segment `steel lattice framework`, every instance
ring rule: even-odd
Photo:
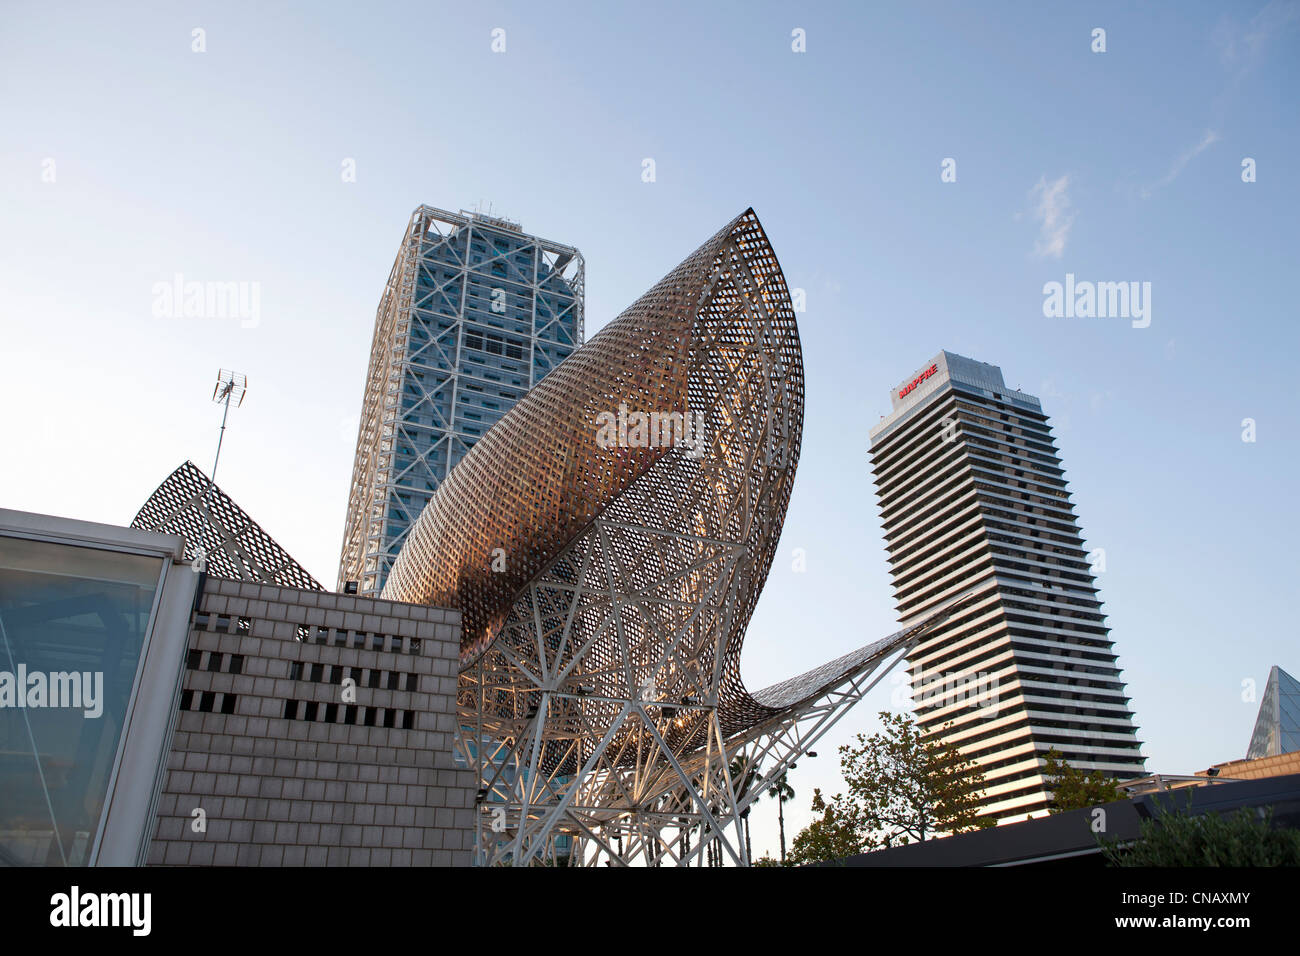
[[[516,223],[478,213],[455,213],[422,205],[411,216],[377,311],[359,426],[340,563],[338,588],[353,580],[362,596],[377,596],[407,534],[435,490],[478,439],[478,432],[558,366],[583,340],[584,262],[577,249],[523,233]]]
[[[192,462],[186,460],[155,490],[131,522],[133,528],[184,536],[186,560],[194,561],[203,555],[208,573],[216,577],[257,582],[303,589],[320,590],[325,589],[245,512]]]
[[[415,525],[388,578],[382,597],[461,608],[463,621],[459,704],[462,754],[480,773],[478,860],[483,864],[567,859],[572,863],[689,863],[715,840],[736,864],[747,861],[740,822],[747,807],[934,624],[929,620],[793,680],[750,694],[740,677],[742,638],[775,553],[799,457],[803,410],[803,368],[794,311],[777,259],[754,212],[738,216],[541,382],[485,435],[443,483]],[[691,455],[680,444],[606,447],[596,439],[600,416],[620,408],[703,416],[703,454]],[[737,757],[750,760],[743,780],[732,779]]]

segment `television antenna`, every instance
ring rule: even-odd
[[[247,391],[247,378],[244,374],[225,369],[219,369],[212,396],[212,402],[223,405],[223,414],[214,463],[204,495],[204,525],[203,538],[194,561],[195,570],[206,571],[207,543],[207,534],[211,529],[211,494],[213,489],[230,408],[233,403],[236,408],[241,407]]]

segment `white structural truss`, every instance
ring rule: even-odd
[[[460,756],[480,774],[475,855],[478,865],[692,865],[716,842],[728,864],[744,866],[753,860],[742,821],[751,805],[957,606],[800,676],[752,694],[755,702],[772,711],[768,718],[728,733],[725,709],[695,671],[701,649],[702,622],[725,617],[726,576],[736,568],[736,549],[686,536],[675,540],[698,556],[684,574],[723,568],[716,585],[692,603],[673,599],[671,574],[654,591],[630,593],[609,585],[619,577],[610,566],[611,535],[638,531],[647,547],[666,544],[665,533],[601,522],[526,590],[506,627],[510,639],[497,641],[460,680]],[[630,633],[643,657],[639,665],[601,663],[598,648],[610,637],[631,652]],[[665,674],[663,685],[639,675]]]

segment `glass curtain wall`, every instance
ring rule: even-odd
[[[115,767],[163,571],[163,560],[159,557],[12,537],[0,537],[0,865],[83,865],[90,864]]]

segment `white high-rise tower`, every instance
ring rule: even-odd
[[[1041,771],[1045,752],[1057,748],[1072,767],[1128,778],[1144,774],[1144,758],[1095,581],[1048,421],[1037,398],[1006,387],[999,367],[943,352],[892,391],[893,410],[871,432],[871,453],[900,620],[907,622],[924,616],[959,594],[973,590],[980,599],[926,638],[909,661],[918,724],[929,734],[941,734],[981,767],[985,778],[984,813],[1002,821],[1046,814],[1050,793]]]

